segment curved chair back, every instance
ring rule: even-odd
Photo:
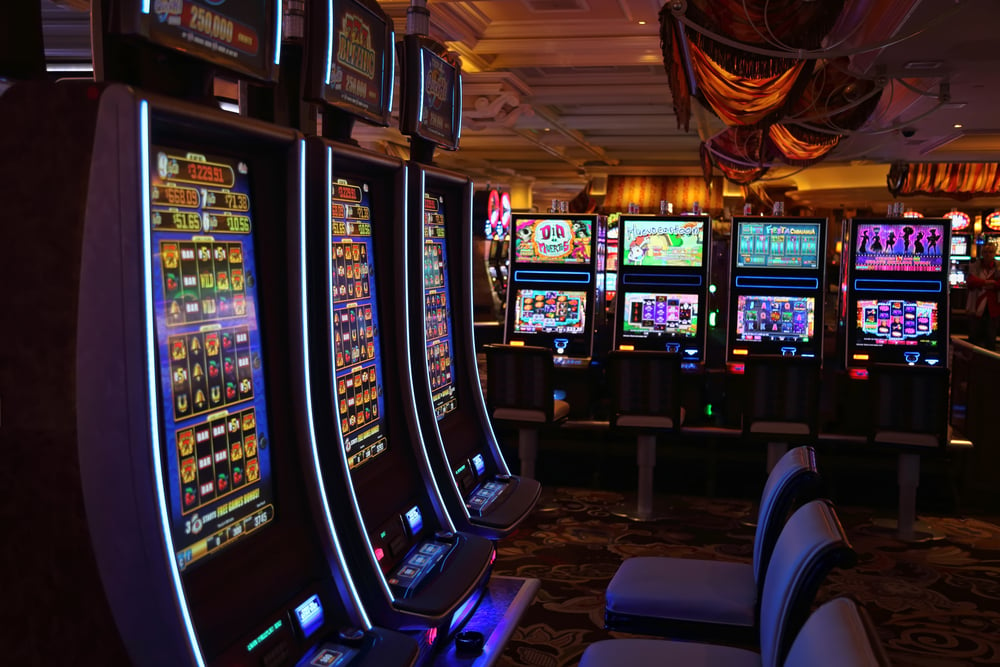
[[[813,500],[796,510],[785,525],[774,548],[765,578],[760,613],[760,638],[761,662],[763,667],[778,667],[783,664],[791,643],[808,616],[817,591],[831,569],[837,566],[852,566],[856,560],[856,556],[830,503],[825,500]]]
[[[842,667],[846,665],[853,667],[887,667],[890,663],[868,615],[853,601],[845,597],[837,597],[821,605],[807,620],[793,642],[783,667]]]
[[[515,346],[503,344],[490,344],[485,347],[487,364],[487,404],[490,415],[495,418],[513,421],[552,422],[554,418],[553,379],[553,354],[551,349],[538,346]]]
[[[761,597],[764,578],[775,544],[790,513],[799,505],[818,497],[820,481],[813,448],[808,445],[788,450],[775,465],[768,477],[761,497],[754,543],[753,563],[759,601]]]
[[[679,429],[681,425],[681,357],[679,353],[662,351],[640,350],[629,351],[613,350],[608,354],[608,392],[610,400],[610,420],[612,426],[639,427],[646,425],[662,429]]]

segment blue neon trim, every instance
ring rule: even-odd
[[[819,282],[818,278],[810,278],[779,276],[768,276],[764,277],[750,276],[737,276],[735,282],[736,287],[744,288],[765,289],[785,289],[814,290],[819,288]],[[791,284],[796,282],[800,284]]]
[[[423,47],[419,47],[417,50],[419,54],[419,78],[418,82],[419,86],[418,108],[417,123],[423,122],[424,110],[424,90],[425,86],[424,77],[424,51]]]
[[[319,464],[319,456],[313,416],[313,403],[309,364],[307,288],[306,245],[306,155],[304,148],[304,141],[300,139],[300,199],[299,216],[300,296],[300,304],[302,324],[302,343],[304,376],[308,434],[312,457],[313,470],[320,495],[323,515],[330,536],[334,545],[337,560],[345,576],[349,594],[360,614],[365,630],[370,630],[372,625],[350,574],[335,527]],[[329,218],[330,197],[326,197],[327,219]],[[327,171],[329,175],[330,167],[328,158]],[[328,177],[327,184],[331,182]]]
[[[388,109],[391,115],[394,101],[394,88],[393,84],[395,75],[395,68],[396,60],[394,30],[390,30],[389,39],[389,50],[390,50],[388,83],[389,92]],[[385,82],[383,82],[383,86],[385,86]]]
[[[147,14],[147,16],[150,12],[150,0],[142,0],[141,11],[143,14]]]
[[[275,52],[274,63],[276,66],[280,65],[280,59],[282,40],[282,20],[283,22],[282,2],[276,0],[275,9],[277,17],[276,23],[275,46]]]
[[[854,284],[855,291],[885,291],[889,290],[896,291],[930,293],[940,293],[943,289],[943,283],[940,281],[928,280],[910,280],[902,279],[898,280],[878,279],[856,278]]]
[[[539,270],[519,270],[514,272],[514,277],[515,281],[549,281],[553,283],[566,283],[589,284],[591,281],[591,274],[582,272],[539,271]]]
[[[327,36],[327,50],[326,65],[324,81],[326,85],[330,84],[331,78],[333,51],[333,33],[334,29],[333,16],[333,0],[328,0],[327,5],[327,15],[328,19]]]
[[[456,144],[460,143],[462,126],[462,79],[461,72],[456,66],[456,91],[454,105],[457,111],[454,123],[457,129],[456,132]]]
[[[195,661],[201,667],[205,665],[199,641],[190,616],[187,602],[177,565],[175,548],[173,543],[167,509],[167,499],[164,487],[161,459],[160,425],[159,412],[156,402],[157,390],[156,369],[155,329],[152,298],[153,290],[152,267],[151,263],[152,247],[150,209],[151,203],[148,172],[150,151],[149,138],[149,112],[147,100],[140,100],[140,158],[142,222],[144,298],[145,307],[144,317],[146,350],[147,386],[150,413],[153,471],[160,516],[160,528],[170,570],[171,580],[179,603],[178,607]]]
[[[700,275],[672,275],[668,274],[664,275],[638,274],[624,274],[622,277],[622,285],[629,285],[668,286],[693,286],[700,287],[703,283],[703,277]]]

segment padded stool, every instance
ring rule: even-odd
[[[897,536],[903,541],[919,541],[938,538],[928,527],[921,531],[917,531],[916,496],[919,481],[921,456],[930,453],[942,453],[949,444],[949,389],[950,375],[947,368],[926,366],[905,366],[876,364],[869,368],[869,380],[871,387],[869,444],[898,450],[897,477],[899,493]]]
[[[763,441],[767,443],[767,468],[768,473],[787,450],[789,444],[813,444],[818,434],[820,383],[820,363],[818,359],[801,357],[776,357],[772,358],[749,358],[744,365],[744,381],[742,409],[742,420],[744,439],[750,441]]]
[[[839,597],[826,602],[810,615],[793,642],[786,658],[781,662],[770,647],[758,653],[745,649],[719,645],[671,641],[659,639],[617,639],[598,642],[587,648],[578,667],[617,667],[622,664],[631,667],[661,667],[665,665],[686,665],[734,667],[886,667],[890,664],[869,617],[855,602],[845,597]]]
[[[758,605],[775,545],[791,511],[800,504],[815,498],[819,489],[819,478],[813,448],[804,446],[790,450],[782,457],[769,475],[762,494],[755,536],[752,563],[661,557],[638,557],[626,559],[612,579],[607,589],[605,623],[609,629],[639,633],[689,637],[710,636],[720,631],[743,641],[755,641]]]
[[[564,422],[570,414],[570,403],[553,399],[553,351],[545,347],[493,344],[485,346],[487,365],[487,408],[492,419],[499,422],[505,422],[517,428],[521,477],[534,479],[538,445],[539,428]]]
[[[683,423],[684,410],[680,403],[681,354],[658,351],[633,351],[613,350],[608,356],[608,389],[610,400],[610,426],[618,430],[636,434],[638,475],[637,490],[637,505],[635,513],[622,513],[627,517],[645,521],[654,519],[654,469],[656,461],[657,436],[661,433],[677,433]]]

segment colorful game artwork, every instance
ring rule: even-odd
[[[543,290],[521,289],[517,292],[515,323],[515,333],[559,333],[574,334],[583,333],[585,328],[586,291]]]
[[[703,264],[705,224],[703,220],[686,220],[682,221],[662,220],[634,220],[628,219],[622,222],[622,246],[623,266],[699,267]]]
[[[820,224],[808,222],[751,222],[741,221],[736,223],[736,267],[742,269],[817,269],[820,265],[820,250],[819,243],[821,236]]]
[[[944,254],[944,228],[942,224],[918,223],[907,220],[896,222],[859,223],[854,230],[854,268],[860,271],[937,272],[942,271]]]
[[[931,301],[925,301],[894,299],[870,299],[857,301],[857,328],[863,339],[859,344],[864,345],[897,345],[914,346],[932,339],[938,330],[938,303]]]
[[[815,334],[815,300],[811,297],[765,296],[741,295],[737,297],[737,318],[736,330],[737,340],[744,342],[767,341],[809,341]]]
[[[698,333],[698,294],[666,294],[631,292],[626,292],[622,300],[622,306],[626,315],[623,321],[622,332],[624,337],[634,337],[641,338],[653,336],[666,336],[686,338],[694,338]]]
[[[514,246],[513,251],[514,261],[521,263],[539,263],[588,265],[591,261],[592,223],[591,219],[574,219],[549,218],[545,219],[522,219],[517,221],[513,242]]]

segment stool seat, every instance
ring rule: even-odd
[[[519,422],[546,423],[550,421],[548,414],[542,410],[508,407],[498,407],[493,411],[492,415],[494,419],[504,421]],[[566,401],[558,400],[554,400],[551,421],[556,422],[567,418],[569,414],[571,407]]]
[[[610,582],[606,592],[606,608],[609,613],[632,614],[650,618],[751,627],[754,623],[757,594],[757,585],[752,564],[682,558],[656,557],[636,557],[625,560]]]
[[[728,667],[761,667],[761,656],[754,651],[733,647],[690,642],[669,641],[661,639],[644,639],[636,638],[599,641],[588,647],[579,663],[579,667],[659,667],[669,665],[688,667],[697,667],[711,665],[718,665]]]

